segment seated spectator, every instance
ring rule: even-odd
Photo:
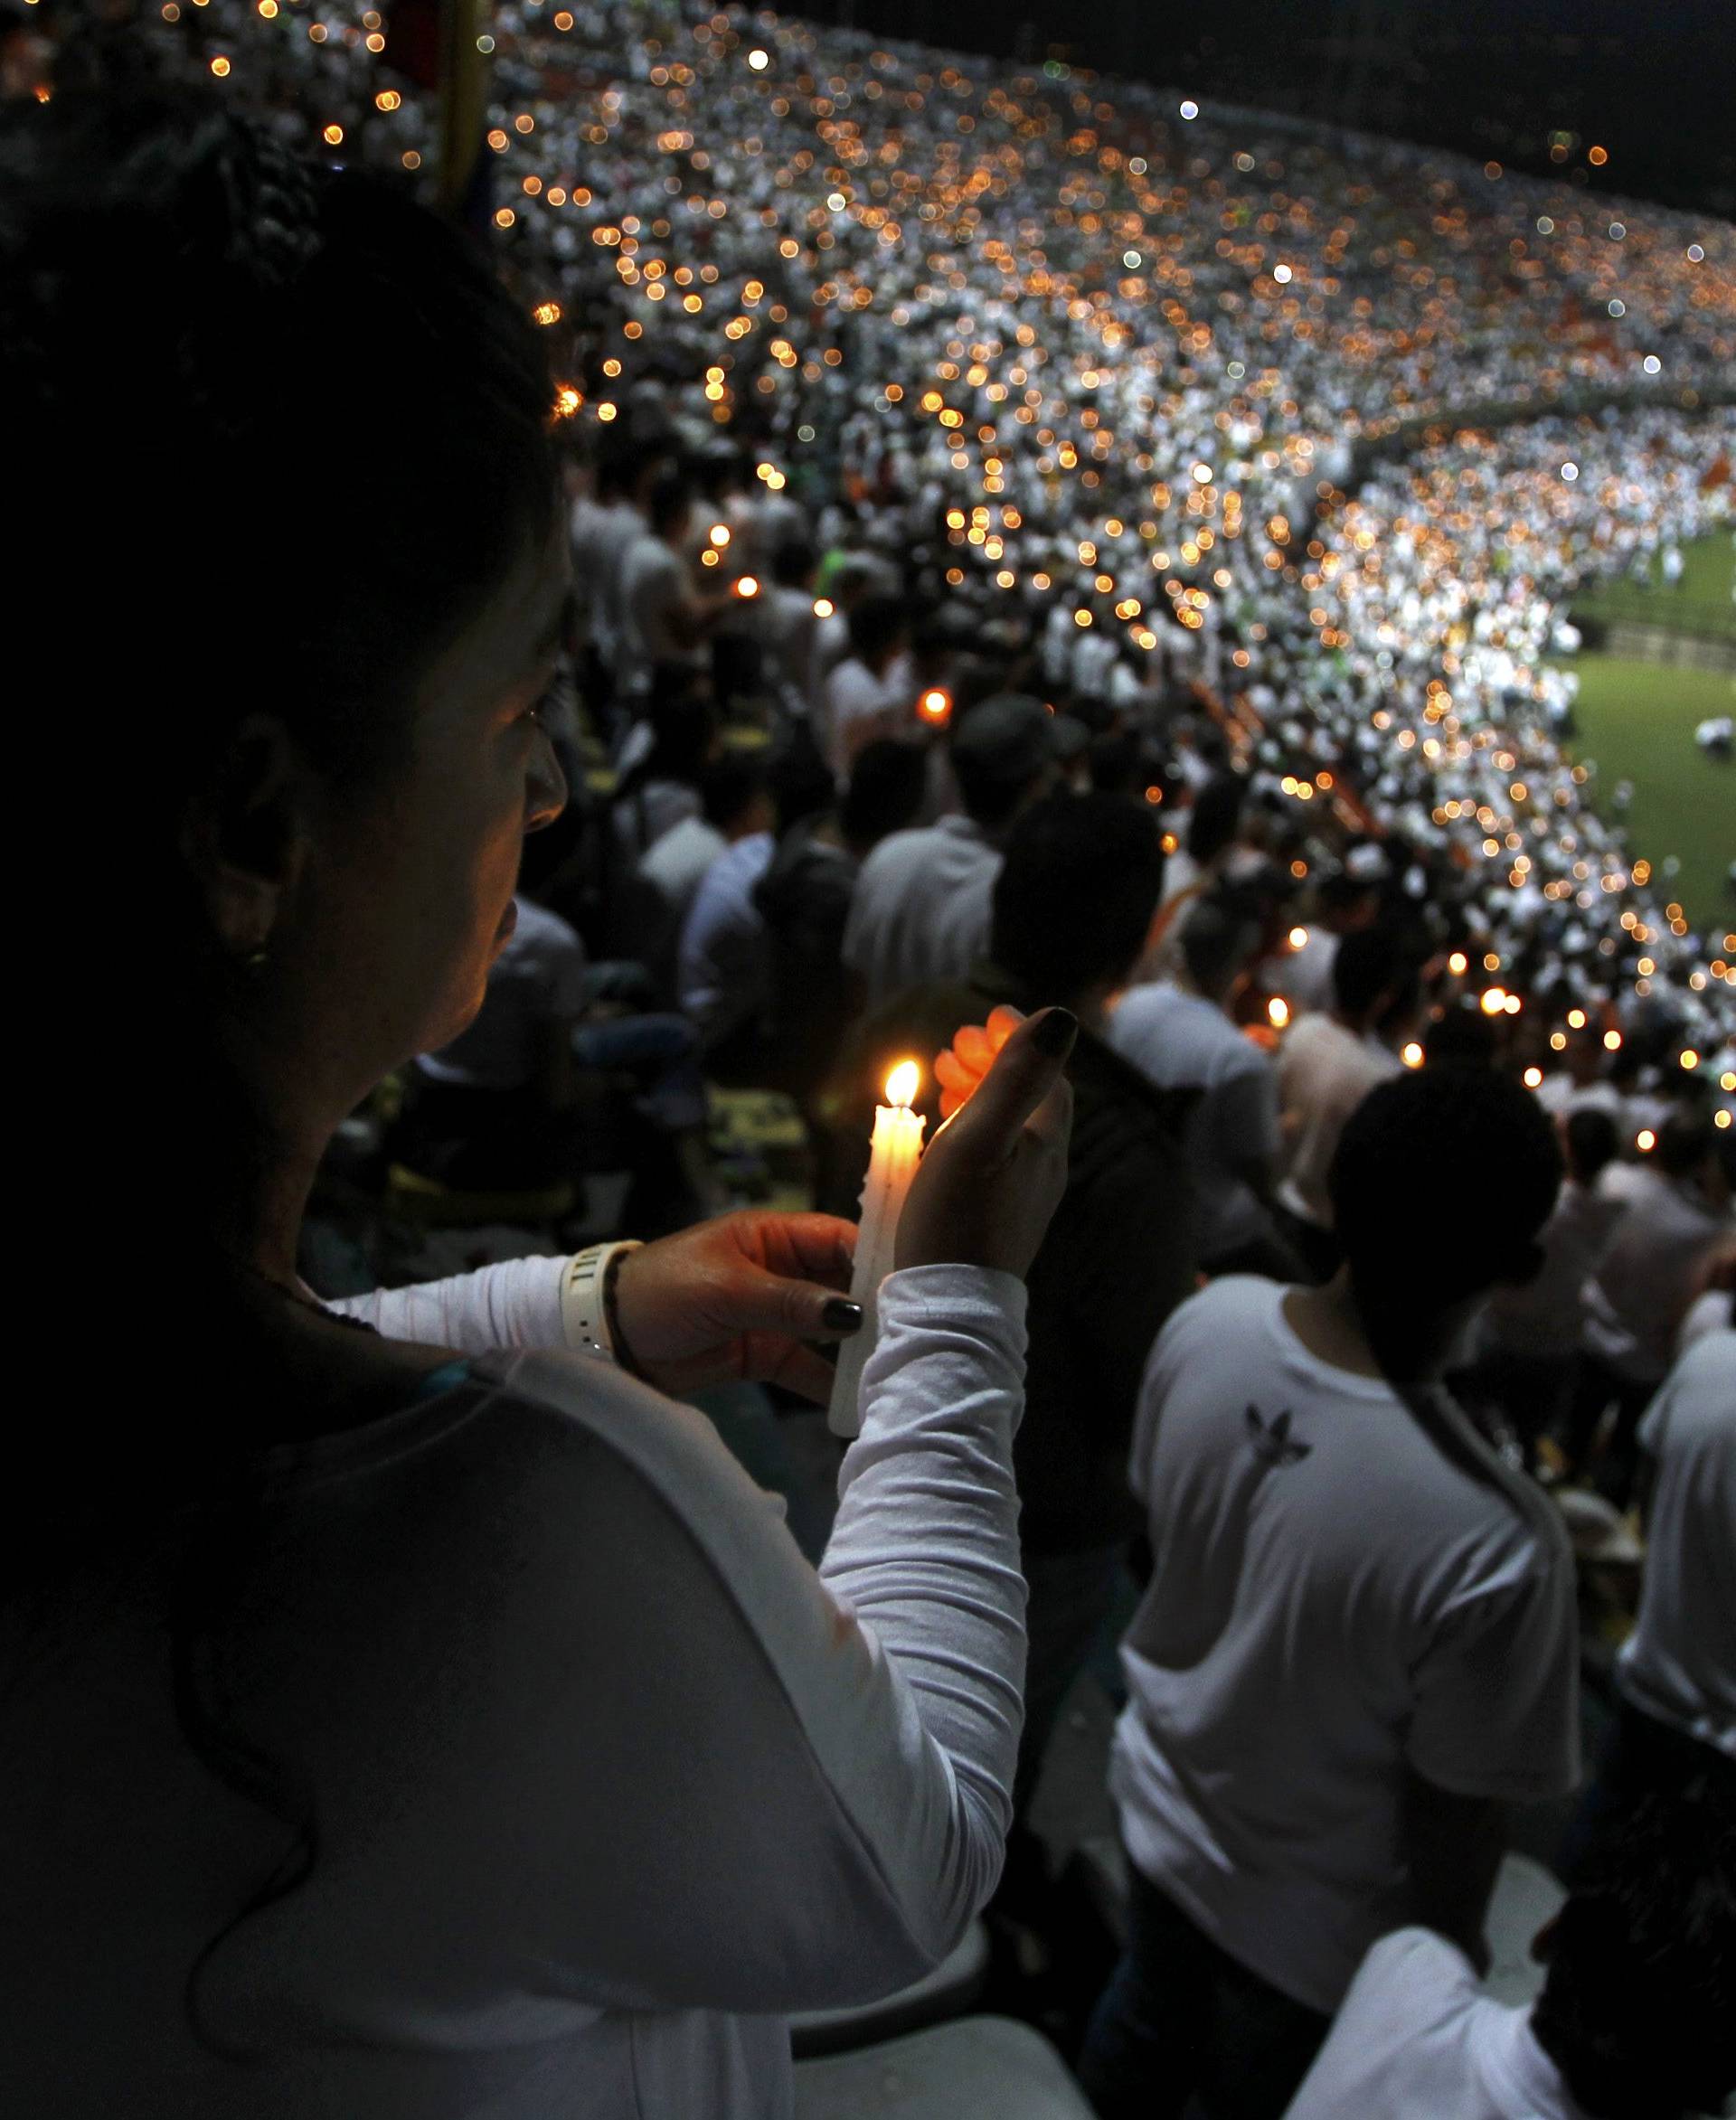
[[[1260,938],[1259,926],[1232,901],[1201,897],[1193,901],[1181,928],[1182,968],[1175,981],[1135,986],[1121,999],[1109,1023],[1112,1046],[1159,1088],[1200,1092],[1184,1138],[1201,1203],[1199,1262],[1210,1272],[1267,1272],[1282,1278],[1295,1278],[1298,1264],[1274,1228],[1271,1213],[1279,1144],[1276,1071],[1269,1056],[1237,1028],[1227,1012],[1246,975]]]
[[[1616,1159],[1619,1145],[1616,1126],[1606,1110],[1584,1106],[1571,1113],[1562,1128],[1568,1173],[1553,1211],[1539,1239],[1543,1262],[1531,1283],[1496,1289],[1481,1323],[1475,1389],[1493,1400],[1519,1444],[1528,1467],[1534,1462],[1537,1440],[1562,1417],[1574,1387],[1586,1312],[1585,1287],[1610,1241],[1624,1203],[1599,1183]]]
[[[512,920],[491,966],[481,1008],[468,1027],[453,1041],[413,1060],[405,1107],[392,1141],[393,1153],[418,1173],[454,1187],[480,1190],[542,1186],[576,1174],[571,1038],[585,1006],[585,951],[568,922],[521,894],[513,900]]]
[[[673,995],[675,990],[676,953],[682,930],[705,873],[729,845],[769,830],[774,819],[764,756],[743,749],[724,749],[703,768],[700,780],[701,814],[683,820],[656,840],[639,862],[639,878],[656,892],[659,917],[645,938],[639,953],[658,995]]]
[[[1050,714],[1035,700],[1006,694],[986,702],[957,721],[950,742],[951,760],[966,810],[928,827],[897,833],[886,839],[862,866],[844,938],[844,960],[863,979],[871,1009],[906,986],[942,978],[963,978],[986,946],[991,917],[990,895],[1001,864],[1000,844],[1018,815],[1048,790],[1057,777]]]
[[[1278,1189],[1281,1227],[1313,1272],[1323,1277],[1335,1267],[1337,1253],[1327,1177],[1344,1124],[1372,1088],[1399,1070],[1401,1062],[1374,1037],[1373,1027],[1396,1004],[1406,986],[1407,974],[1401,950],[1388,931],[1376,928],[1344,938],[1335,956],[1332,975],[1333,1009],[1309,1015],[1288,1031],[1278,1055],[1278,1091],[1286,1169]]]
[[[1195,2093],[1210,2120],[1277,2120],[1309,2067],[1364,1953],[1389,1926],[1420,1919],[1486,1965],[1483,1925],[1504,1842],[1501,1804],[1567,1793],[1578,1779],[1577,1642],[1572,1551],[1551,1503],[1483,1443],[1438,1380],[1489,1287],[1530,1274],[1561,1170],[1552,1126],[1527,1093],[1498,1077],[1450,1069],[1405,1074],[1373,1089],[1342,1130],[1328,1182],[1346,1262],[1326,1287],[1287,1289],[1250,1277],[1220,1279],[1177,1310],[1159,1337],[1145,1377],[1132,1458],[1132,1484],[1145,1503],[1155,1571],[1122,1647],[1129,1700],[1118,1727],[1110,1779],[1133,1875],[1132,1942],[1091,2021],[1080,2074],[1105,2120],[1180,2114]]]
[[[1636,1431],[1646,1407],[1670,1368],[1679,1327],[1699,1288],[1702,1269],[1736,1226],[1731,1203],[1736,1189],[1736,1133],[1716,1130],[1706,1117],[1677,1116],[1663,1125],[1651,1156],[1624,1175],[1625,1211],[1587,1286],[1586,1357],[1568,1421],[1565,1446],[1570,1475],[1587,1471],[1601,1419],[1613,1402],[1616,1419],[1594,1475],[1600,1492],[1625,1508],[1633,1488]]]
[[[755,890],[755,903],[766,924],[769,953],[769,1004],[767,1039],[775,1082],[807,1108],[836,1060],[840,1042],[861,1008],[861,982],[844,962],[843,941],[860,864],[890,833],[907,827],[922,805],[925,754],[908,744],[882,738],[860,752],[840,811],[830,773],[809,748],[804,793],[794,793],[788,769],[779,775],[780,814],[789,813],[772,861]]]
[[[769,998],[769,952],[764,920],[754,901],[754,890],[769,868],[775,847],[774,815],[769,803],[758,798],[751,816],[758,827],[735,839],[706,871],[694,895],[679,938],[675,984],[680,1009],[695,1025],[706,1069],[715,1079],[733,1084],[756,1079],[766,1060],[766,1013]]]
[[[909,604],[903,597],[876,593],[864,597],[849,614],[850,653],[825,679],[819,745],[840,787],[845,785],[856,756],[868,742],[885,736],[917,743],[922,734],[915,715],[916,682],[910,655],[910,627]]]
[[[1149,984],[1172,975],[1179,965],[1178,925],[1193,901],[1211,890],[1231,861],[1249,793],[1243,776],[1221,770],[1198,789],[1186,815],[1184,841],[1167,863],[1163,900],[1135,975],[1136,984]],[[1194,754],[1182,752],[1183,764]]]
[[[1505,2006],[1482,1993],[1473,1966],[1452,1944],[1421,1927],[1403,1927],[1371,1949],[1286,2120],[1680,2120],[1724,2109],[1736,2081],[1736,1803],[1730,1778],[1701,1778],[1671,1798],[1651,1800],[1599,1848],[1583,1880],[1532,1946],[1549,1972],[1533,2005]]]
[[[1592,1783],[1571,1833],[1562,1864],[1571,1876],[1594,1837],[1621,1827],[1628,1813],[1648,1792],[1675,1789],[1703,1769],[1713,1756],[1736,1776],[1736,1553],[1731,1536],[1736,1515],[1736,1320],[1725,1294],[1723,1324],[1700,1338],[1679,1360],[1644,1417],[1638,1438],[1654,1468],[1639,1616],[1616,1664],[1618,1704]]]

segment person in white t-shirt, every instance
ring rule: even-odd
[[[1493,1073],[1442,1068],[1377,1087],[1344,1129],[1330,1179],[1346,1264],[1328,1286],[1289,1289],[1242,1276],[1217,1280],[1172,1315],[1153,1349],[1137,1417],[1130,1477],[1146,1507],[1155,1571],[1121,1647],[1129,1699],[1118,1728],[1110,1776],[1134,1888],[1131,1944],[1092,2019],[1080,2072],[1105,2120],[1179,2115],[1195,2095],[1212,2120],[1262,2120],[1283,2112],[1367,1948],[1388,1927],[1421,1918],[1486,1962],[1482,1924],[1504,1844],[1503,1804],[1567,1793],[1578,1779],[1576,1609],[1571,1548],[1549,1499],[1489,1449],[1437,1380],[1491,1285],[1535,1270],[1534,1236],[1552,1207],[1561,1171],[1553,1129],[1526,1092]],[[1499,1178],[1502,1213],[1488,1217],[1478,1181]]]
[[[1587,1286],[1586,1357],[1567,1422],[1564,1446],[1572,1473],[1590,1471],[1600,1491],[1624,1508],[1631,1493],[1638,1420],[1674,1360],[1677,1333],[1712,1259],[1736,1233],[1736,1135],[1716,1130],[1708,1119],[1682,1115],[1663,1126],[1651,1155],[1633,1169],[1622,1190],[1627,1207]],[[1613,1400],[1614,1427],[1591,1462],[1599,1421]]]
[[[1671,1799],[1653,1801],[1600,1846],[1592,1868],[1532,1946],[1549,1970],[1535,2003],[1507,2006],[1484,1993],[1465,1955],[1437,1934],[1412,1927],[1392,1933],[1371,1949],[1286,2120],[1673,2120],[1723,2109],[1736,2082],[1736,1809],[1731,1784],[1703,1780]]]
[[[1376,928],[1344,938],[1333,961],[1333,1007],[1308,1015],[1288,1031],[1278,1055],[1278,1079],[1286,1167],[1276,1193],[1282,1228],[1314,1273],[1324,1277],[1339,1260],[1327,1176],[1343,1126],[1372,1088],[1398,1071],[1402,1063],[1376,1036],[1374,1026],[1400,1007],[1408,983],[1415,983],[1399,945],[1387,930]]]
[[[1191,904],[1181,928],[1182,969],[1175,982],[1135,986],[1123,996],[1109,1022],[1109,1043],[1161,1089],[1194,1089],[1202,1093],[1187,1123],[1184,1144],[1197,1182],[1201,1209],[1200,1263],[1208,1272],[1265,1271],[1288,1279],[1297,1276],[1295,1257],[1277,1235],[1270,1211],[1279,1142],[1276,1074],[1269,1056],[1237,1028],[1226,1013],[1259,943],[1259,924],[1231,903],[1206,897]]]
[[[621,561],[619,592],[621,624],[616,673],[618,690],[627,699],[648,695],[658,670],[674,667],[701,672],[706,665],[708,637],[734,606],[728,595],[701,595],[681,550],[692,515],[691,490],[677,473],[659,475],[646,498],[646,530],[628,547]]]
[[[851,652],[824,680],[818,741],[841,788],[846,784],[855,759],[869,742],[883,738],[919,742],[923,733],[915,715],[916,677],[909,652],[910,634],[909,604],[903,597],[876,594],[865,597],[849,615]]]
[[[1609,1113],[1593,1106],[1573,1110],[1562,1127],[1568,1173],[1555,1208],[1539,1239],[1544,1261],[1536,1277],[1524,1286],[1496,1290],[1482,1323],[1481,1348],[1470,1388],[1496,1407],[1531,1466],[1538,1439],[1565,1409],[1575,1378],[1585,1314],[1584,1284],[1598,1265],[1624,1210],[1624,1202],[1603,1182],[1618,1152],[1618,1134]]]
[[[954,725],[949,749],[966,811],[929,826],[892,834],[874,847],[857,877],[843,946],[844,963],[862,977],[867,1006],[876,1007],[904,988],[939,979],[966,977],[989,941],[994,887],[1002,866],[1001,843],[1015,819],[1053,786],[1058,776],[1052,715],[1035,700],[1009,695],[985,700]]]
[[[1617,1711],[1605,1734],[1597,1768],[1564,1842],[1559,1866],[1571,1879],[1594,1839],[1618,1824],[1647,1794],[1677,1788],[1715,1759],[1736,1776],[1736,1332],[1730,1294],[1722,1294],[1723,1324],[1698,1338],[1676,1363],[1640,1424],[1639,1440],[1656,1471],[1647,1520],[1645,1569],[1637,1622],[1616,1663]]]

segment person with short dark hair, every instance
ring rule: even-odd
[[[1573,1110],[1561,1128],[1568,1172],[1554,1210],[1539,1239],[1543,1258],[1538,1274],[1525,1285],[1497,1287],[1481,1323],[1479,1360],[1467,1388],[1495,1404],[1530,1466],[1535,1464],[1537,1442],[1564,1413],[1577,1376],[1586,1310],[1585,1285],[1602,1258],[1623,1211],[1624,1202],[1600,1182],[1617,1157],[1620,1141],[1609,1113],[1594,1106]]]
[[[910,612],[906,598],[876,592],[865,596],[848,615],[850,651],[825,680],[819,744],[841,787],[846,782],[856,756],[868,742],[884,736],[917,743],[923,734],[915,715],[916,679],[910,657]]]
[[[1409,970],[1401,947],[1389,930],[1373,928],[1344,938],[1332,965],[1333,1007],[1312,1013],[1288,1029],[1278,1060],[1278,1087],[1287,1167],[1278,1189],[1282,1227],[1311,1269],[1321,1276],[1332,1270],[1338,1256],[1327,1178],[1337,1141],[1346,1120],[1371,1089],[1400,1069],[1401,1060],[1376,1037],[1375,1027],[1403,994]]]
[[[1486,1965],[1483,1926],[1503,1844],[1502,1804],[1565,1794],[1578,1780],[1576,1606],[1572,1551],[1549,1500],[1488,1447],[1439,1381],[1488,1289],[1531,1274],[1561,1172],[1552,1129],[1527,1092],[1493,1074],[1445,1069],[1401,1075],[1374,1088],[1343,1127],[1328,1178],[1345,1261],[1327,1286],[1288,1288],[1247,1276],[1220,1278],[1175,1313],[1157,1340],[1144,1381],[1130,1469],[1156,1566],[1121,1650],[1130,1698],[1118,1729],[1110,1778],[1133,1874],[1132,1940],[1088,2032],[1080,2072],[1104,2120],[1178,2115],[1196,2092],[1212,2120],[1277,2120],[1306,2073],[1365,1951],[1389,1926],[1421,1919]]]
[[[870,1015],[853,1036],[838,1077],[842,1126],[853,1141],[866,1141],[875,1084],[897,1058],[939,1054],[928,1099],[934,1118],[948,1115],[967,1098],[1016,1013],[1056,1000],[1081,1022],[1070,1067],[1076,1109],[1068,1185],[1050,1240],[1033,1271],[1026,1410],[1017,1444],[1029,1642],[1024,1729],[1015,1785],[1015,1817],[1023,1822],[1062,1701],[1089,1655],[1116,1596],[1126,1550],[1140,1522],[1126,1486],[1125,1467],[1140,1374],[1155,1333],[1192,1288],[1196,1197],[1180,1144],[1191,1097],[1159,1090],[1109,1046],[1105,1008],[1137,953],[1159,895],[1165,856],[1150,810],[1111,796],[1053,793],[1022,811],[1011,828],[993,894],[989,950],[967,980],[911,987]]]
[[[949,749],[965,810],[933,825],[893,834],[863,863],[844,944],[845,960],[863,978],[869,1007],[877,1006],[905,986],[967,975],[987,945],[993,890],[1001,867],[1001,846],[1015,818],[1052,786],[1058,774],[1052,718],[1039,701],[1003,694],[975,708],[952,730]]]
[[[1601,1845],[1581,1881],[1534,1940],[1532,1953],[1548,1967],[1542,1993],[1532,2004],[1506,2005],[1485,1994],[1463,1954],[1429,1930],[1407,1927],[1381,1940],[1363,1962],[1330,2036],[1286,2120],[1677,2120],[1725,2108],[1736,2078],[1736,1776],[1706,1775],[1670,1798],[1650,1800]]]
[[[1208,1272],[1249,1271],[1294,1278],[1297,1262],[1273,1225],[1271,1209],[1280,1143],[1276,1073],[1269,1055],[1238,1029],[1228,1013],[1260,943],[1260,924],[1234,900],[1202,896],[1192,902],[1181,925],[1182,968],[1174,980],[1134,986],[1121,998],[1111,1021],[1111,1044],[1158,1088],[1198,1093],[1184,1137],[1201,1200],[1200,1263]]]
[[[731,607],[729,597],[702,594],[695,587],[682,550],[693,513],[692,486],[679,472],[665,468],[652,482],[646,501],[646,529],[621,557],[618,600],[621,623],[616,672],[618,691],[628,699],[647,693],[658,671],[669,667],[697,672],[705,668],[705,642]]]
[[[1623,1176],[1626,1209],[1586,1287],[1585,1358],[1563,1437],[1569,1473],[1576,1475],[1588,1470],[1600,1422],[1612,1404],[1616,1418],[1593,1474],[1600,1492],[1623,1508],[1633,1492],[1637,1423],[1674,1360],[1677,1331],[1699,1288],[1703,1267],[1736,1229],[1736,1130],[1716,1130],[1708,1115],[1675,1115],[1659,1130],[1652,1154]]]

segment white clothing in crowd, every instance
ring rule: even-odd
[[[976,823],[961,815],[946,817],[930,826],[892,834],[870,853],[858,875],[843,944],[844,962],[863,978],[870,1008],[912,984],[965,976],[988,947],[992,919],[992,895],[1003,859]]]
[[[223,1785],[176,1722],[167,1641],[177,1562],[167,1535],[115,1559],[90,1555],[79,1622],[31,1678],[31,1708],[12,1734],[11,1786],[43,1793],[10,1819],[0,1867],[9,1927],[33,1939],[8,1977],[7,2109],[92,2118],[132,2110],[143,2082],[156,2111],[295,2120],[313,2109],[391,2120],[542,2120],[556,2110],[594,2120],[789,2120],[793,2093],[787,2012],[881,1997],[932,1969],[962,1936],[999,1875],[1020,1722],[1024,1604],[1010,1444],[1022,1410],[1024,1287],[995,1271],[930,1267],[889,1277],[826,1559],[817,1572],[800,1556],[777,1499],[743,1473],[703,1417],[562,1343],[559,1259],[535,1258],[332,1306],[397,1336],[446,1343],[474,1358],[385,1419],[270,1451],[244,1598],[215,1615],[228,1710],[318,1828],[307,1873],[230,1927],[292,1845],[283,1819]]]
[[[1468,1961],[1453,1945],[1426,1928],[1407,1927],[1385,1936],[1367,1954],[1327,2038],[1284,2120],[1586,2120],[1532,2030],[1530,2006],[1505,2006],[1485,1994]]]
[[[416,1057],[416,1069],[435,1081],[477,1088],[515,1089],[530,1082],[539,1063],[539,1032],[550,1022],[577,1022],[585,1005],[586,952],[577,931],[561,917],[521,895],[514,898],[518,923],[489,969],[483,1006],[468,1027],[443,1049]]]
[[[1401,1829],[1405,1769],[1458,1795],[1520,1801],[1568,1793],[1578,1780],[1576,1606],[1571,1549],[1548,1499],[1501,1463],[1442,1391],[1407,1406],[1385,1381],[1333,1367],[1309,1352],[1284,1317],[1285,1288],[1260,1277],[1223,1277],[1174,1312],[1154,1347],[1137,1415],[1130,1481],[1146,1510],[1155,1570],[1120,1652],[1129,1698],[1117,1728],[1110,1782],[1130,1860],[1223,1950],[1291,1998],[1322,2012],[1335,2011],[1369,1946],[1406,1915],[1410,1887]]]
[[[854,655],[839,664],[824,683],[824,754],[840,784],[846,782],[858,755],[870,742],[886,736],[916,741],[921,734],[914,718],[915,669],[907,654],[895,657],[884,674],[877,674]]]
[[[1535,1277],[1526,1285],[1500,1284],[1493,1293],[1483,1316],[1482,1330],[1486,1343],[1518,1354],[1542,1358],[1571,1356],[1580,1345],[1586,1310],[1585,1285],[1608,1247],[1625,1206],[1624,1201],[1602,1182],[1603,1173],[1589,1187],[1570,1177],[1564,1180],[1551,1217],[1536,1239],[1543,1261]]]
[[[1269,1058],[1231,1022],[1219,1003],[1168,984],[1135,986],[1123,997],[1109,1023],[1109,1042],[1159,1088],[1196,1089],[1203,1093],[1186,1121],[1183,1145],[1197,1178],[1201,1216],[1200,1256],[1208,1262],[1270,1234],[1270,1217],[1242,1173],[1253,1164],[1271,1173],[1280,1150],[1276,1074]]]
[[[1278,1064],[1278,1092],[1288,1162],[1278,1196],[1291,1211],[1322,1229],[1331,1230],[1335,1220],[1326,1182],[1344,1124],[1372,1088],[1401,1069],[1399,1059],[1371,1038],[1360,1036],[1324,1013],[1315,1013],[1292,1026],[1285,1037]]]
[[[688,571],[679,553],[656,533],[646,531],[632,543],[622,561],[620,586],[621,633],[616,671],[618,688],[627,695],[648,690],[654,670],[660,664],[704,665],[703,649],[686,644],[674,628],[674,616],[692,596]]]
[[[1621,1173],[1626,1208],[1587,1289],[1586,1345],[1622,1374],[1640,1382],[1663,1380],[1675,1354],[1675,1334],[1691,1300],[1698,1270],[1715,1240],[1736,1227],[1730,1213],[1718,1214],[1690,1183],[1646,1164]]]
[[[769,831],[747,835],[729,845],[707,869],[697,889],[682,931],[678,950],[677,987],[681,1009],[698,1027],[702,1047],[712,1047],[752,1019],[766,999],[769,973],[765,924],[753,900],[753,890],[770,865],[776,836]]]
[[[1736,1331],[1727,1325],[1704,1335],[1681,1358],[1645,1416],[1638,1437],[1658,1465],[1648,1528],[1646,1568],[1637,1622],[1617,1663],[1617,1684],[1634,1707],[1736,1758]]]
[[[638,874],[656,889],[678,930],[684,921],[703,877],[729,843],[722,833],[700,815],[685,818],[657,838],[638,862]]]
[[[1315,1012],[1329,1011],[1334,1003],[1333,971],[1342,938],[1328,928],[1316,927],[1307,929],[1307,939],[1302,947],[1280,957],[1270,968],[1274,983],[1289,1004],[1293,1018]]]

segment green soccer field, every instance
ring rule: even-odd
[[[1618,576],[1588,587],[1570,599],[1573,612],[1606,622],[1626,619],[1729,638],[1736,638],[1736,605],[1731,598],[1732,585],[1736,585],[1736,541],[1728,530],[1720,530],[1683,547],[1684,572],[1674,588],[1665,587],[1656,562],[1648,573]]]
[[[1650,861],[1656,872],[1673,853],[1682,865],[1669,895],[1680,900],[1692,925],[1721,934],[1736,923],[1736,904],[1728,894],[1724,874],[1736,854],[1736,761],[1710,760],[1694,743],[1694,727],[1708,716],[1736,713],[1736,678],[1727,674],[1582,654],[1565,661],[1581,678],[1576,711],[1580,732],[1573,748],[1580,759],[1597,762],[1596,799],[1600,814],[1610,815],[1610,797],[1617,782],[1626,777],[1635,791],[1624,823],[1630,856]]]

